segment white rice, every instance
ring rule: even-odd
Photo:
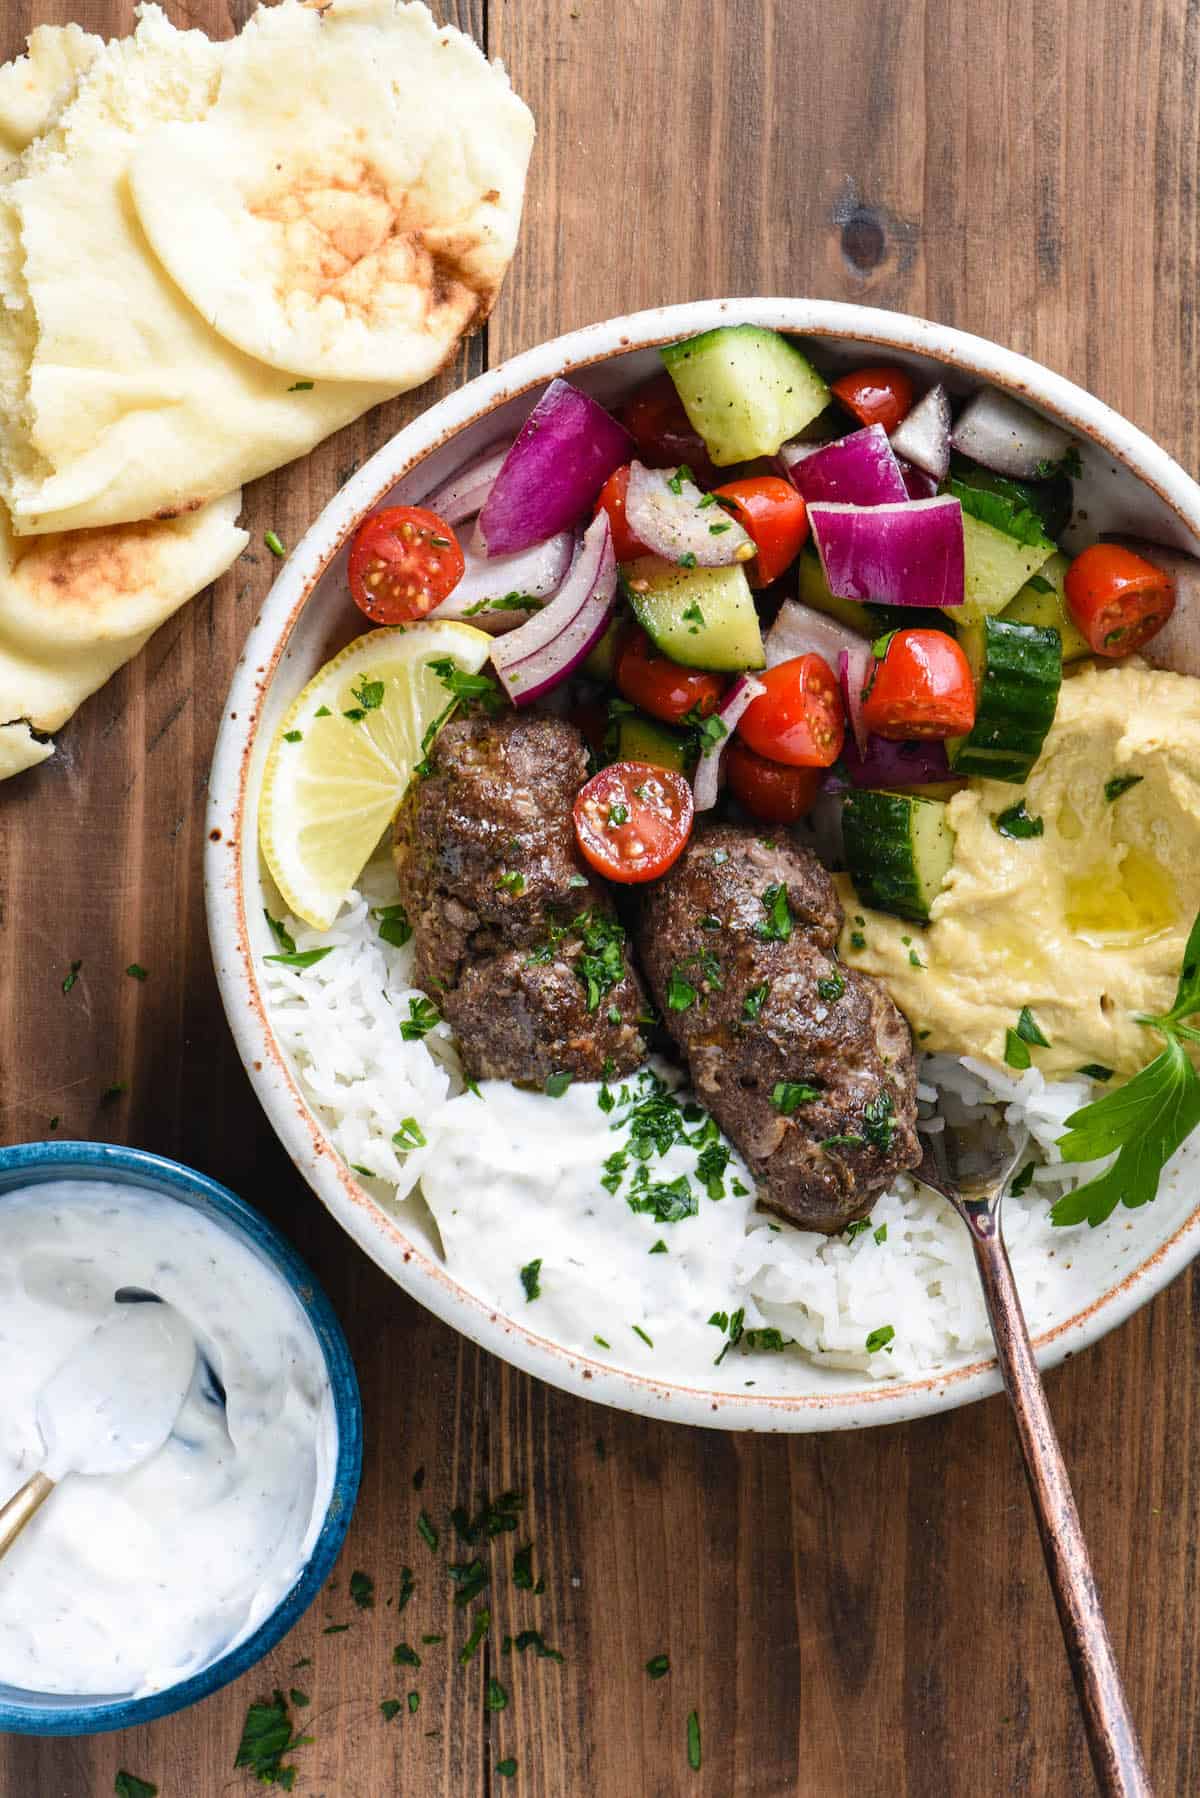
[[[833,1238],[780,1224],[743,1201],[746,1234],[731,1271],[731,1305],[745,1304],[747,1321],[765,1319],[815,1362],[884,1379],[930,1372],[991,1341],[968,1234],[944,1200],[904,1176],[873,1206],[869,1227]],[[421,995],[411,983],[412,948],[384,944],[372,910],[397,900],[391,867],[380,860],[365,872],[361,888],[332,929],[320,934],[290,917],[284,920],[300,951],[330,945],[333,952],[304,972],[265,962],[263,971],[276,1034],[293,1059],[302,1088],[336,1148],[387,1208],[418,1206],[423,1150],[405,1155],[392,1141],[409,1119],[431,1136],[443,1106],[464,1089],[447,1026],[439,1024],[420,1040],[405,1041],[400,1027]],[[1056,1314],[1056,1254],[1069,1234],[1048,1223],[1053,1200],[1094,1173],[1094,1167],[1061,1165],[1055,1144],[1068,1114],[1088,1100],[1091,1086],[1082,1079],[1048,1082],[1035,1068],[1017,1075],[972,1059],[924,1058],[925,1097],[968,1106],[998,1104],[1012,1123],[1024,1123],[1043,1157],[1024,1196],[1005,1201],[1005,1234],[1030,1326],[1036,1331]],[[896,1333],[886,1349],[867,1353],[866,1337],[887,1323]],[[485,1183],[459,1196],[459,1209],[489,1204]],[[506,1295],[494,1289],[480,1296],[503,1307]],[[450,1271],[467,1277],[449,1256]]]

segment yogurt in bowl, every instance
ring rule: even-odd
[[[194,1342],[194,1368],[174,1426],[162,1447],[127,1473],[67,1475],[0,1564],[0,1728],[55,1734],[124,1726],[179,1708],[241,1674],[272,1646],[311,1601],[333,1563],[351,1515],[362,1455],[358,1391],[344,1338],[323,1295],[287,1245],[248,1207],[202,1175],[139,1151],[68,1142],[0,1150],[0,1499],[14,1491],[43,1463],[47,1449],[37,1420],[37,1396],[51,1376],[126,1304],[162,1301]]]

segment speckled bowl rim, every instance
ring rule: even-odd
[[[716,1392],[616,1368],[545,1338],[468,1291],[362,1189],[307,1104],[270,1024],[247,930],[244,890],[257,858],[256,827],[244,814],[259,717],[292,631],[322,573],[362,517],[426,456],[500,405],[555,377],[726,324],[752,323],[815,338],[839,339],[924,356],[975,382],[989,382],[1030,400],[1077,435],[1086,437],[1153,491],[1194,541],[1200,543],[1200,486],[1143,432],[1083,389],[1033,360],[982,338],[914,316],[841,302],[777,297],[694,301],[615,318],[547,341],[467,383],[422,414],[380,449],[330,501],[285,563],[247,639],[233,679],[211,769],[205,880],[210,939],[221,994],[238,1049],[263,1108],[302,1175],[348,1233],[394,1280],[442,1320],[523,1370],[572,1393],[644,1415],[710,1427],[763,1431],[816,1431],[895,1423],[953,1408],[1001,1390],[999,1371],[991,1357],[922,1377],[791,1396]],[[1040,1365],[1052,1366],[1099,1339],[1166,1286],[1200,1250],[1200,1204],[1168,1239],[1089,1305],[1035,1338]]]
[[[81,1698],[35,1707],[3,1696],[14,1689],[0,1684],[0,1732],[56,1736],[86,1734],[133,1727],[176,1712],[216,1692],[252,1668],[284,1637],[313,1601],[337,1561],[354,1509],[362,1467],[362,1410],[356,1372],[346,1339],[331,1303],[307,1265],[271,1223],[222,1184],[183,1164],[147,1151],[105,1143],[68,1141],[27,1143],[0,1148],[0,1216],[7,1193],[22,1184],[40,1184],[56,1179],[128,1181],[216,1217],[220,1224],[255,1249],[277,1270],[296,1298],[315,1332],[330,1379],[338,1436],[333,1484],[325,1519],[307,1563],[273,1612],[243,1642],[188,1679],[145,1697]]]

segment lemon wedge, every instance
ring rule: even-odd
[[[493,640],[482,631],[454,620],[374,630],[353,641],[307,684],[278,727],[267,757],[259,808],[259,843],[271,874],[289,910],[313,928],[328,929],[396,813],[418,762],[425,756],[424,738],[452,703],[451,693],[429,664],[449,657],[462,672],[478,674],[489,657]]]

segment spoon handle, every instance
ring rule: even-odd
[[[1098,1789],[1104,1798],[1154,1798],[1152,1788],[1110,1640],[1076,1506],[1002,1236],[998,1232],[981,1235],[973,1228],[971,1233],[1003,1379],[1014,1414],[1047,1567],[1082,1712]]]
[[[55,1483],[44,1472],[38,1471],[0,1508],[0,1558],[4,1555],[28,1522],[54,1489]]]

